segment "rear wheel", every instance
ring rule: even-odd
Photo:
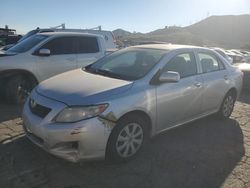
[[[108,142],[107,155],[109,159],[114,160],[118,162],[122,161],[126,161],[136,156],[143,147],[148,139],[148,128],[146,124],[146,122],[143,118],[132,115],[130,115],[125,118],[119,122],[112,132]]]
[[[235,102],[236,100],[236,96],[234,92],[229,92],[224,98],[223,103],[222,101],[221,107],[219,112],[219,116],[223,118],[229,118],[231,115],[233,111]]]
[[[33,88],[35,87],[36,83],[33,79],[25,75],[15,75],[15,76],[9,79],[7,83],[6,92],[5,92],[7,100],[11,103],[18,104],[23,104]]]

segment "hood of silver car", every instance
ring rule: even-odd
[[[9,56],[13,56],[17,54],[18,53],[4,51],[0,50],[0,57]]]
[[[80,69],[75,70],[71,71],[55,76],[43,82],[37,87],[36,91],[40,94],[44,96],[67,104],[68,105],[83,105],[99,103],[110,98],[115,96],[115,95],[123,93],[130,89],[133,83],[134,82],[111,78],[96,74],[88,73]]]

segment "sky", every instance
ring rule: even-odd
[[[102,0],[32,0],[0,0],[0,8],[1,12],[0,17],[0,27],[7,25],[11,28],[16,29],[18,34],[24,34],[28,31],[37,27],[46,28],[56,26],[65,23],[66,28],[92,28],[101,25],[102,29],[109,30],[120,28],[133,32],[133,31],[145,33],[167,26],[186,26],[194,23],[212,15],[231,15],[250,14],[250,0]]]

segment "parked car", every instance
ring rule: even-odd
[[[249,56],[245,56],[242,60],[243,62],[250,63],[250,54]]]
[[[243,54],[240,50],[235,49],[231,49],[230,51],[243,57],[244,56],[244,52]]]
[[[243,56],[234,52],[230,50],[227,50],[225,51],[227,55],[233,59],[233,64],[237,63],[242,62]]]
[[[223,49],[219,48],[210,48],[214,50],[222,56],[231,64],[233,64],[233,58],[232,58],[226,54],[226,53]]]
[[[243,57],[250,56],[250,52],[244,50],[240,50],[240,52],[245,56]]]
[[[243,79],[243,88],[246,89],[250,89],[250,63],[238,63],[234,65],[236,66],[236,67],[240,69],[243,73],[244,74]]]
[[[26,135],[31,141],[52,154],[73,162],[81,160],[100,159],[107,157],[113,160],[122,161],[131,159],[146,145],[148,138],[185,123],[216,113],[225,119],[231,115],[235,102],[241,91],[242,79],[242,72],[229,64],[226,60],[210,49],[189,46],[156,44],[154,45],[143,45],[127,48],[113,53],[84,68],[71,71],[58,75],[43,82],[33,90],[25,104],[23,112],[23,124]]]
[[[24,40],[29,37],[39,33],[56,32],[72,32],[83,33],[87,33],[101,35],[103,36],[106,48],[110,50],[116,49],[117,48],[116,41],[114,34],[110,31],[102,30],[84,29],[67,29],[47,28],[42,29],[38,28],[34,30],[32,30],[30,31],[21,38],[18,42],[20,42]],[[1,49],[4,51],[8,50],[11,47],[15,45],[15,43],[13,43],[13,44],[5,46]]]
[[[36,34],[26,39],[14,46],[4,53],[0,53],[0,89],[5,96],[12,102],[19,103],[23,103],[27,96],[36,84],[57,74],[88,65],[105,55],[106,49],[103,36],[90,34],[62,32],[53,32],[49,33]]]

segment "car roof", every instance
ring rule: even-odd
[[[168,50],[184,49],[203,49],[212,51],[208,48],[196,46],[188,45],[170,44],[148,44],[146,45],[140,45],[130,47],[132,48],[144,48],[153,49]]]
[[[35,35],[40,35],[55,36],[91,36],[95,37],[100,36],[102,35],[87,33],[71,32],[41,32],[43,33],[38,33]]]

